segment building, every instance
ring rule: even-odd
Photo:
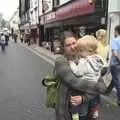
[[[112,38],[114,34],[112,33],[114,33],[114,29],[116,25],[120,25],[120,1],[118,0],[116,0],[112,1],[114,0],[109,0],[108,14],[108,25],[109,35],[109,39]]]
[[[60,36],[62,31],[70,29],[79,37],[83,36],[81,35],[84,34],[95,34],[95,31],[101,28],[107,29],[107,25],[108,7],[108,0],[70,0],[53,0],[52,3],[52,11],[45,13],[44,11],[44,15],[40,16],[40,22],[41,26],[43,23],[44,27],[44,40],[47,41],[56,40],[60,40]],[[83,34],[83,29],[84,29],[84,33]]]
[[[28,38],[31,44],[32,43],[39,44],[39,18],[38,16],[42,15],[42,0],[19,0],[19,8],[20,12],[19,10],[20,23],[19,27],[22,35],[23,33],[24,35],[24,41],[26,41],[26,43]]]
[[[95,31],[101,28],[107,29],[108,13],[108,0],[19,0],[19,6],[20,12],[19,10],[20,22],[20,30],[25,32],[26,35],[28,31],[29,32],[31,39],[32,42],[37,44],[42,45],[42,42],[46,41],[49,42],[57,40],[60,40],[60,36],[62,31],[70,29],[79,37],[83,36],[83,34],[95,34]]]
[[[30,0],[19,0],[19,11],[20,25],[19,23],[20,34],[24,34],[24,40],[27,41],[28,37],[30,40],[30,11],[29,13],[30,9]]]
[[[17,9],[12,16],[9,21],[9,26],[11,31],[13,28],[14,32],[19,32],[19,22],[20,24],[19,15],[19,9]]]
[[[38,4],[39,0],[30,0],[30,25],[31,35],[31,39],[32,43],[38,43],[39,37],[39,29],[38,24],[39,26],[39,21],[38,18],[39,14],[38,11],[39,13],[38,8],[39,10],[38,6],[39,2]]]
[[[42,43],[42,42],[47,41],[46,33],[45,28],[45,18],[46,14],[51,13],[52,13],[53,9],[53,0],[39,0],[39,44],[41,47]]]

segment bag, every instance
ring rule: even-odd
[[[109,86],[111,85],[112,81],[112,76],[110,72],[110,67],[104,67],[102,71],[101,72],[101,77],[100,77],[98,82],[96,86],[96,87],[98,91],[99,92],[103,94],[106,94],[106,92]],[[104,88],[104,89],[103,90],[103,88]]]
[[[46,76],[42,81],[43,87],[44,85],[47,89],[47,95],[46,106],[49,108],[55,108],[57,103],[58,96],[59,82],[56,77],[55,75],[48,75],[50,76]]]

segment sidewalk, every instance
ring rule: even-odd
[[[24,43],[18,42],[19,44],[26,48],[28,48],[40,54],[53,61],[55,61],[58,56],[59,58],[60,54],[54,54],[50,52],[52,51],[45,49],[47,48],[41,47],[37,46],[39,45],[33,44],[29,46],[28,45]]]

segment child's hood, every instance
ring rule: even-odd
[[[93,69],[94,71],[98,71],[101,70],[105,65],[106,67],[106,64],[102,58],[103,57],[101,57],[97,55],[92,58],[88,59],[88,61],[90,65]]]

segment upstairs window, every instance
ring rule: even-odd
[[[60,0],[53,0],[53,7],[55,8],[60,5]]]

